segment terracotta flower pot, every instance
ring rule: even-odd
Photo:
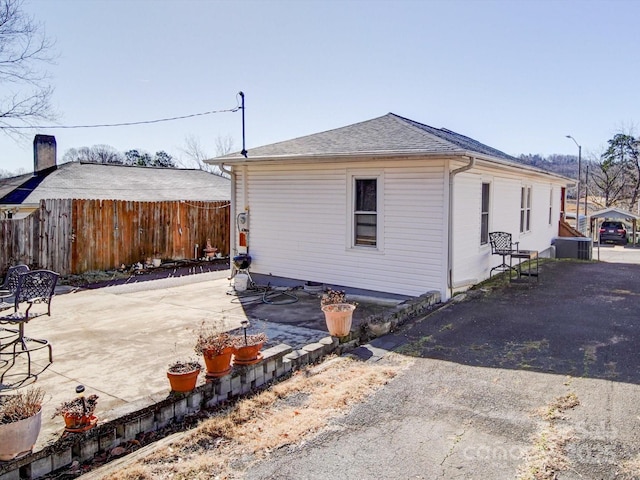
[[[96,426],[98,419],[95,415],[77,415],[64,413],[63,416],[65,423],[65,430],[69,432],[83,432],[88,430]]]
[[[256,344],[238,347],[236,347],[233,360],[233,365],[251,365],[259,362],[263,357],[260,351],[265,342],[261,342]]]
[[[323,306],[322,310],[324,313],[327,326],[330,335],[338,337],[342,337],[348,335],[351,329],[353,312],[356,308],[353,304],[332,304]]]
[[[199,368],[190,372],[182,373],[167,371],[167,376],[169,380],[172,391],[177,392],[189,392],[195,389],[200,370]]]
[[[0,425],[0,461],[8,461],[31,453],[41,429],[41,409],[36,415],[14,422]]]
[[[213,350],[203,350],[203,356],[207,370],[206,375],[207,378],[218,378],[228,374],[232,369],[231,364],[232,356],[234,352],[234,347],[226,347],[221,353]]]

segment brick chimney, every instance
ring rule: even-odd
[[[36,135],[33,142],[34,152],[34,174],[49,168],[56,167],[57,163],[56,156],[56,141],[55,136],[47,135]]]

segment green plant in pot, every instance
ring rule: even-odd
[[[349,335],[352,323],[352,316],[357,304],[354,302],[347,302],[345,291],[334,290],[330,289],[324,293],[321,299],[321,308],[324,314],[327,327],[331,336],[342,337]]]
[[[234,352],[234,346],[229,334],[225,332],[220,332],[214,327],[208,326],[203,322],[199,330],[194,350],[196,353],[203,356],[206,368],[206,377],[209,379],[219,378],[230,373],[232,356]]]
[[[0,396],[0,461],[9,461],[31,453],[41,429],[41,417],[44,392],[41,388],[32,387],[24,392]]]
[[[85,397],[83,393],[85,389],[82,385],[76,387],[77,397],[72,400],[63,402],[56,409],[53,416],[62,416],[65,422],[65,430],[68,432],[83,432],[92,428],[97,424],[98,418],[94,415],[97,404],[98,396],[94,394]]]
[[[193,390],[197,383],[198,376],[201,370],[202,366],[197,360],[189,359],[191,360],[177,360],[168,365],[167,376],[169,380],[172,392],[188,392]]]

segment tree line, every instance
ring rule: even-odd
[[[81,162],[148,167],[176,168],[177,165],[172,156],[164,151],[159,151],[152,155],[148,152],[136,149],[120,152],[113,147],[108,145],[95,145],[91,147],[72,148],[66,151],[62,159],[62,163],[73,162]]]
[[[614,135],[607,143],[607,147],[602,152],[588,155],[587,158],[582,158],[580,180],[583,187],[581,196],[586,193],[589,202],[597,208],[619,207],[628,211],[634,211],[638,209],[638,203],[640,199],[640,139],[631,133],[621,132]],[[546,157],[536,154],[522,155],[518,158],[522,163],[571,178],[578,178],[578,157],[573,155],[564,155],[554,154]],[[568,196],[575,198],[575,189],[568,191]]]

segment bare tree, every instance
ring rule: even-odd
[[[200,141],[197,137],[190,135],[185,138],[185,147],[180,150],[187,156],[189,163],[197,168],[219,176],[226,176],[218,166],[212,165],[205,163],[205,160],[212,158],[202,148]],[[221,156],[231,152],[233,145],[233,139],[229,136],[224,137],[218,136],[216,139],[216,156]]]
[[[113,147],[109,145],[95,145],[91,147],[72,148],[66,151],[63,157],[63,162],[72,162],[74,161],[109,164],[124,164],[125,160],[124,155],[119,152]]]
[[[0,101],[0,126],[7,134],[17,134],[16,122],[32,125],[35,120],[53,119],[54,115],[50,100],[53,90],[49,82],[49,73],[42,69],[42,65],[53,61],[53,42],[46,36],[43,26],[22,10],[22,0],[0,0],[0,82],[4,94]]]

